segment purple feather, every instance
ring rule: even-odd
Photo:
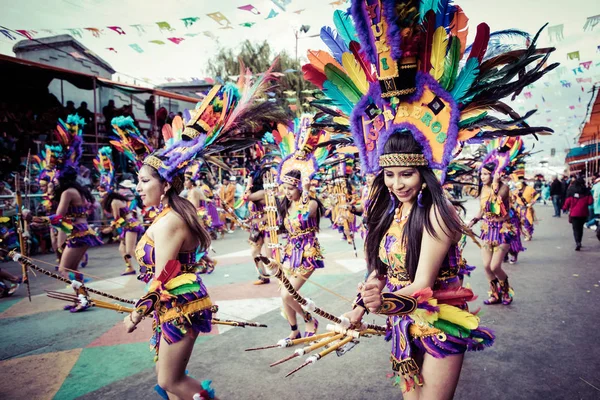
[[[394,60],[400,59],[402,55],[401,44],[401,32],[396,20],[396,13],[395,8],[397,4],[397,0],[382,0],[382,17],[387,23],[387,42],[391,49],[391,55]]]
[[[320,34],[320,37],[325,44],[327,45],[335,59],[342,65],[342,54],[345,52],[350,52],[347,46],[341,37],[337,34],[329,27],[322,27]]]
[[[374,46],[374,40],[370,24],[370,20],[366,8],[365,1],[359,1],[353,0],[350,9],[358,36],[365,55],[369,62],[373,64],[377,64],[377,53]]]

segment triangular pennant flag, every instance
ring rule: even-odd
[[[101,34],[101,30],[98,28],[89,27],[87,28],[83,28],[92,34],[95,38],[99,38]]]
[[[180,19],[184,22],[186,28],[193,25],[196,22],[201,18],[197,17],[186,17],[188,18],[184,18]]]
[[[269,19],[274,18],[278,15],[280,14],[278,13],[273,9],[271,9],[271,11],[269,13],[268,17],[264,19]],[[600,49],[600,46],[599,47]]]
[[[31,30],[32,31],[24,30],[17,30],[15,31],[22,35],[29,39],[29,40],[33,40],[33,35],[34,35],[38,32]]]
[[[587,31],[589,29],[590,31],[594,29],[596,25],[598,25],[600,22],[600,14],[598,15],[588,17],[585,24],[583,28],[584,31]]]
[[[108,47],[110,48],[105,48],[109,51],[111,51],[115,53],[118,53],[116,49],[112,47]]]
[[[580,55],[579,51],[575,51],[573,52],[567,53],[567,57],[570,61],[571,60],[575,59],[580,60]]]
[[[121,27],[117,26],[108,26],[108,29],[110,29],[119,34],[120,35],[125,35],[126,33]]]
[[[273,3],[283,11],[285,12],[286,10],[286,6],[290,4],[291,2],[291,0],[271,0]]]
[[[300,9],[293,12],[294,13],[298,15],[300,15],[303,11],[304,13],[305,9]]]
[[[212,39],[216,39],[216,36],[210,31],[204,31],[203,34],[207,37],[208,37]]]
[[[4,35],[7,38],[11,40],[16,40],[17,38],[11,34],[8,30],[4,29],[0,29],[0,33]]]
[[[163,45],[166,43],[160,40],[152,40],[148,42],[153,43],[159,45]]]
[[[67,30],[71,36],[76,37],[82,38],[82,30],[78,28],[74,28],[76,29],[67,29]]]
[[[565,25],[562,24],[548,27],[548,34],[550,41],[550,42],[555,41],[560,41],[564,39],[563,30]]]
[[[172,29],[169,23],[165,21],[161,21],[163,22],[156,22],[156,23],[161,31],[166,31],[171,32],[169,31],[174,31],[173,27]]]
[[[184,34],[184,36],[193,37],[197,36],[201,33],[188,33]]]
[[[129,46],[134,50],[139,53],[143,53],[143,49],[137,44],[130,44]]]
[[[146,33],[143,25],[141,24],[138,24],[134,25],[130,25],[130,26],[135,28],[139,36]]]
[[[211,13],[206,15],[222,26],[226,26],[231,25],[231,22],[220,12],[214,12],[216,13]]]
[[[170,38],[166,38],[170,41],[176,44],[178,44],[184,40],[186,39],[183,38],[172,37]]]
[[[586,70],[590,70],[589,69],[592,63],[591,59],[590,61],[588,61],[580,63],[580,65],[584,67]]]
[[[256,15],[260,14],[260,13],[256,7],[251,4],[249,4],[242,6],[238,7],[238,9],[248,11]]]
[[[240,26],[250,28],[256,23],[253,22],[247,22],[239,24]]]

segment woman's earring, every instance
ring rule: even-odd
[[[160,201],[157,209],[159,213],[163,211],[164,207],[164,205],[163,203],[165,195],[163,193],[160,197]]]
[[[418,207],[423,208],[424,206],[422,202],[422,195],[423,191],[426,187],[426,186],[424,183],[418,195],[417,200]]]

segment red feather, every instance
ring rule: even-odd
[[[455,36],[459,39],[460,43],[460,49],[461,59],[466,47],[466,42],[468,34],[468,18],[460,6],[455,5],[456,10],[450,25],[450,30],[451,34]]]
[[[471,301],[475,299],[475,295],[471,289],[462,287],[452,288],[444,290],[437,290],[433,292],[433,297],[437,299],[439,303],[445,304],[456,305],[464,304],[464,302]]]
[[[165,284],[178,275],[181,270],[181,265],[180,261],[176,260],[169,260],[166,264],[161,273],[157,279],[164,284]]]
[[[426,13],[423,23],[424,31],[424,37],[421,49],[420,62],[421,62],[420,69],[423,72],[428,73],[431,69],[431,55],[433,39],[435,28],[436,16],[434,11],[432,9]]]
[[[319,87],[321,89],[323,89],[323,83],[327,80],[326,76],[315,67],[311,64],[306,64],[302,66],[303,75],[305,79]]]
[[[351,41],[349,47],[350,50],[361,67],[365,73],[367,81],[375,83],[376,79],[372,72],[371,64],[366,60],[364,56],[361,52],[360,44],[355,41]]]
[[[486,52],[490,36],[490,28],[486,23],[482,23],[477,26],[477,31],[475,39],[472,46],[471,51],[469,55],[469,59],[473,58],[477,58],[480,64]]]

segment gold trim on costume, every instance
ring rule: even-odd
[[[148,165],[158,170],[161,168],[162,162],[159,158],[153,155],[149,155],[144,161],[143,164]]]
[[[158,312],[159,316],[159,323],[163,324],[171,321],[177,319],[182,316],[186,316],[197,312],[206,310],[211,308],[213,305],[210,298],[208,297],[201,298],[170,309],[166,309],[163,307],[160,308]]]
[[[290,184],[294,186],[298,186],[300,183],[300,179],[295,178],[287,175],[285,175],[281,178],[281,182]]]
[[[379,157],[379,167],[397,167],[420,166],[428,166],[428,162],[424,155],[419,153],[410,154],[408,153],[393,153],[389,154],[384,154]]]

